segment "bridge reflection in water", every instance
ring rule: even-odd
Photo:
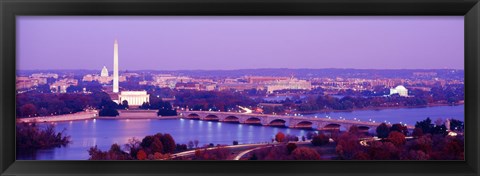
[[[229,122],[236,123],[249,124],[253,124],[267,126],[285,127],[294,128],[312,129],[319,130],[339,129],[342,127],[348,130],[351,126],[356,125],[359,129],[363,131],[367,131],[375,128],[382,123],[367,122],[363,122],[359,121],[342,119],[340,120],[336,119],[320,118],[313,118],[293,116],[277,115],[273,115],[245,113],[226,112],[204,111],[179,111],[179,115],[181,118],[202,120],[211,121]],[[408,129],[413,129],[413,126],[407,126]]]

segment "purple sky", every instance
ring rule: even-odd
[[[167,70],[200,69],[289,68],[313,68],[414,69],[447,68],[464,69],[464,25],[463,16],[447,17],[316,17],[35,17],[23,16],[17,18],[17,52],[18,56],[17,69],[23,70],[32,69],[94,69],[99,70],[105,65],[111,72],[113,63],[113,44],[116,37],[119,42],[119,70],[137,70],[144,69]]]

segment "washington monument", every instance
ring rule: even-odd
[[[118,93],[119,91],[119,78],[118,71],[118,44],[117,39],[115,39],[114,44],[114,61],[113,78],[113,91],[114,93]]]

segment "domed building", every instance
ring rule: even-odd
[[[408,97],[408,89],[406,89],[403,85],[399,85],[397,86],[393,89],[390,89],[390,95],[397,94],[399,94],[399,96]]]
[[[101,71],[101,77],[108,77],[109,75],[108,76],[108,71],[106,67],[107,66],[104,66]]]

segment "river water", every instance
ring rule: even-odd
[[[141,139],[145,136],[157,133],[167,133],[171,134],[177,143],[187,143],[191,140],[198,140],[201,145],[212,143],[215,144],[226,144],[231,145],[234,140],[238,140],[240,144],[249,143],[270,142],[276,133],[281,131],[287,134],[302,136],[306,134],[309,130],[282,128],[230,123],[215,122],[181,119],[176,119],[160,120],[156,119],[120,120],[95,119],[93,120],[86,120],[55,123],[57,131],[61,131],[65,129],[67,134],[71,136],[72,143],[65,147],[37,151],[35,155],[21,156],[17,156],[18,160],[84,160],[89,158],[87,150],[92,146],[96,145],[103,150],[108,150],[113,143],[124,144],[133,137]],[[402,122],[413,126],[415,122],[429,117],[434,121],[438,118],[455,118],[463,121],[464,117],[464,105],[459,106],[445,106],[421,108],[371,110],[348,112],[341,112],[323,113],[303,115],[314,118],[326,118],[326,116],[333,118],[359,119],[362,121],[374,120],[378,122],[383,121],[394,123]]]

